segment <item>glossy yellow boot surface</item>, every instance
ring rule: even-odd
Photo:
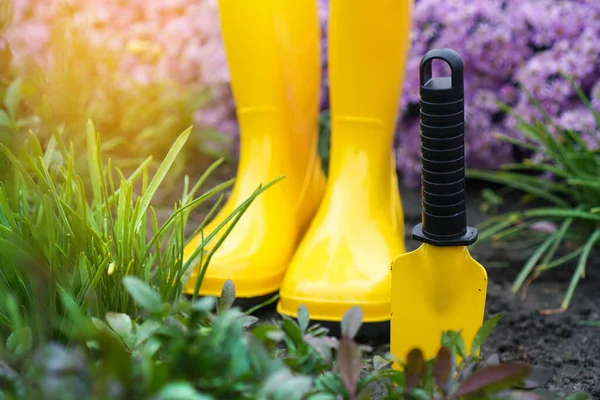
[[[443,331],[453,330],[462,332],[467,350],[470,349],[474,336],[483,323],[487,288],[487,274],[483,266],[471,257],[467,247],[438,247],[424,243],[416,250],[398,257],[394,262],[392,268],[392,290],[391,351],[395,358],[405,363],[408,352],[417,347],[422,350],[426,359],[434,358],[441,346],[441,335]]]
[[[207,269],[199,294],[204,295],[218,295],[227,279],[234,280],[237,297],[257,297],[275,292],[279,289],[290,260],[304,230],[315,213],[323,195],[325,179],[317,152],[320,68],[318,15],[316,2],[291,2],[280,0],[263,0],[250,2],[230,0],[219,0],[219,8],[223,37],[231,78],[231,83],[240,129],[240,156],[236,179],[230,198],[211,222],[203,230],[204,236],[208,235],[242,203],[250,197],[260,184],[265,185],[283,175],[284,179],[262,193],[251,205],[214,255]],[[197,261],[183,291],[189,294],[193,292],[200,265]],[[203,239],[199,234],[189,242],[184,251],[186,260],[194,253]],[[207,252],[218,241],[219,235],[206,246]]]
[[[295,317],[300,305],[305,304],[313,320],[340,321],[347,309],[355,305],[362,307],[365,322],[381,322],[390,320],[391,281],[390,264],[397,255],[405,252],[403,218],[392,146],[397,111],[408,49],[412,2],[393,0],[366,2],[358,0],[332,0],[330,9],[329,48],[329,64],[331,119],[331,141],[329,175],[325,194],[321,206],[293,258],[280,291],[278,312]]]

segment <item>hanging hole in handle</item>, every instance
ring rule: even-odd
[[[452,71],[450,65],[446,61],[439,59],[433,59],[431,64],[432,74],[432,79],[446,77],[452,77]]]
[[[425,86],[431,79],[441,77],[447,77],[451,78],[451,88],[455,90],[463,90],[464,72],[463,62],[459,54],[451,49],[445,48],[443,49],[433,49],[426,53],[421,62],[420,69],[420,82],[421,86]],[[437,74],[441,72],[442,76],[433,76],[434,70]],[[435,61],[435,67],[433,64]]]

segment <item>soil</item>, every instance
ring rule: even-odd
[[[588,265],[585,279],[581,280],[567,310],[561,313],[545,314],[546,310],[558,309],[569,284],[575,265],[569,265],[546,272],[529,285],[525,293],[513,294],[511,290],[514,280],[524,264],[523,259],[517,255],[496,249],[487,242],[473,247],[470,254],[487,268],[488,276],[488,292],[486,304],[486,318],[497,313],[504,313],[499,323],[482,349],[482,356],[487,357],[495,353],[499,356],[501,362],[518,361],[553,369],[554,376],[543,388],[565,394],[581,391],[591,394],[594,399],[600,399],[600,322],[598,327],[582,325],[582,321],[600,321],[600,265],[593,261]],[[401,188],[406,221],[411,226],[420,221],[420,195],[418,191]],[[475,226],[488,218],[480,210],[480,187],[470,186],[467,209],[469,225]],[[419,244],[407,237],[407,247],[416,248]],[[506,262],[506,267],[490,267],[497,261]],[[515,209],[521,207],[515,201],[509,208]]]
[[[504,314],[499,323],[482,349],[484,357],[497,353],[501,362],[520,361],[553,369],[554,377],[542,387],[565,395],[579,390],[591,394],[594,399],[600,399],[600,265],[592,261],[587,268],[585,279],[581,280],[567,310],[563,312],[547,315],[541,311],[559,307],[574,269],[574,265],[566,266],[547,272],[531,283],[524,298],[520,294],[514,295],[511,291],[512,284],[523,265],[523,260],[484,243],[474,247],[470,253],[487,268],[489,278],[486,317],[500,312]],[[417,190],[401,187],[401,194],[404,208],[408,250],[415,249],[419,244],[408,237],[413,226],[420,221],[420,194]],[[479,193],[481,188],[470,185],[468,193],[468,223],[473,227],[487,218],[479,209]],[[205,187],[212,187],[214,183],[230,178],[236,169],[231,166],[217,168],[215,175]],[[389,340],[382,339],[375,343],[369,343],[377,354],[389,351]],[[259,317],[267,319],[274,317],[273,310],[265,310]],[[200,211],[191,218],[199,223],[206,212]],[[598,327],[583,325],[582,320],[598,321]],[[492,267],[499,261],[505,262],[505,267]]]

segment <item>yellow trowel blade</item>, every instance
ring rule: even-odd
[[[470,348],[473,337],[483,323],[487,285],[487,274],[483,266],[471,257],[467,247],[438,247],[425,243],[416,250],[400,256],[392,264],[392,288],[391,353],[402,362],[413,348],[420,348],[427,359],[434,357],[441,346],[441,333],[448,330],[461,331],[467,348]]]
[[[408,353],[415,348],[420,348],[427,360],[434,357],[440,348],[442,332],[452,330],[461,332],[466,346],[470,346],[475,334],[483,323],[487,288],[487,274],[483,267],[471,257],[467,247],[477,240],[477,230],[467,226],[466,210],[464,150],[464,90],[463,63],[459,55],[451,49],[433,49],[422,58],[420,69],[420,101],[422,222],[413,229],[412,238],[423,243],[417,250],[397,257],[392,266],[391,339],[391,353],[403,363]],[[450,67],[451,77],[433,77],[433,60],[441,60]]]

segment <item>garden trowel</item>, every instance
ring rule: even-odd
[[[441,335],[443,331],[460,331],[468,349],[483,321],[487,286],[487,274],[484,268],[471,257],[467,247],[477,240],[477,229],[467,226],[466,211],[464,149],[464,108],[463,63],[460,55],[450,49],[436,49],[428,52],[423,58],[420,65],[420,117],[422,165],[421,172],[422,222],[415,226],[412,232],[412,238],[423,243],[417,250],[398,256],[392,264],[391,340],[391,353],[401,362],[405,362],[408,353],[415,348],[420,348],[426,359],[434,358],[441,345]],[[432,77],[432,62],[437,59],[449,65],[451,72],[451,77]]]

